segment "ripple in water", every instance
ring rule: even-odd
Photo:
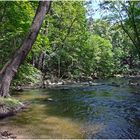
[[[0,130],[7,130],[17,135],[17,138],[79,138],[88,138],[92,139],[101,138],[108,139],[106,138],[114,139],[112,138],[121,139],[140,139],[140,94],[133,94],[139,92],[139,88],[133,88],[128,86],[124,86],[117,87],[109,85],[105,83],[104,84],[95,86],[83,87],[67,89],[36,90],[28,90],[17,96],[22,100],[31,101],[32,105],[28,109],[21,113],[16,116],[4,119],[0,121]]]

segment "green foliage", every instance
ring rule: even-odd
[[[111,74],[112,74],[113,62],[113,56],[112,47],[111,43],[107,40],[96,35],[92,35],[88,38],[87,43],[87,44],[84,49],[85,49],[85,53],[84,53],[82,58],[84,58],[83,60],[85,64],[84,63],[84,68],[83,68],[88,75],[95,74],[97,74],[99,76],[107,76]]]
[[[139,66],[139,62],[137,53],[138,53],[136,48],[134,47],[132,42],[127,34],[122,29],[119,23],[112,24],[112,21],[109,20],[110,16],[109,14],[107,19],[107,16],[105,19],[94,21],[91,25],[90,29],[93,29],[90,31],[94,34],[101,36],[101,37],[106,39],[109,40],[112,45],[113,57],[113,64],[114,62],[113,70],[112,70],[114,74],[127,74],[131,73],[132,69],[138,68]],[[113,22],[115,22],[114,20]]]
[[[48,72],[52,72],[55,76],[60,77],[69,77],[69,79],[76,69],[81,49],[84,45],[87,38],[87,31],[85,11],[84,4],[83,2],[73,2],[75,1],[68,2],[64,1],[60,1],[58,2],[54,2],[52,6],[52,12],[49,17],[48,22],[48,36],[50,44],[51,49],[49,51],[48,58],[46,62],[48,67]]]
[[[28,2],[24,2],[14,1],[10,2],[6,1],[1,1],[0,4],[0,13],[1,17],[0,24],[0,57],[1,55],[0,64],[0,69],[9,59],[9,57],[11,57],[17,48],[20,47],[21,43],[22,43],[23,39],[27,33],[28,30],[31,23],[32,19],[34,15],[34,11],[30,3]]]
[[[139,14],[140,16],[140,10],[139,6],[140,2],[138,1],[109,1],[107,2],[103,2],[101,5],[102,9],[107,10],[105,11],[109,13],[106,17],[107,20],[110,21],[115,24],[118,24],[123,32],[127,35],[129,41],[127,42],[131,42],[134,52],[136,49],[136,54],[134,55],[138,55],[140,59],[140,23],[139,25],[140,21]]]
[[[138,51],[140,50],[138,44],[139,44],[140,22],[139,17],[140,11],[138,7],[139,2],[118,2],[116,1],[106,2],[102,5],[106,10],[106,6],[109,6],[110,11],[108,15],[101,19],[95,20],[93,16],[92,18],[87,17],[87,11],[84,1],[56,1],[52,2],[52,6],[49,14],[46,18],[41,29],[39,34],[33,46],[24,63],[20,68],[13,82],[13,85],[35,83],[39,81],[41,73],[38,69],[42,70],[46,74],[52,75],[59,78],[73,78],[82,76],[91,77],[105,77],[110,76],[114,74],[126,74],[133,73],[134,71],[138,72],[139,66]],[[6,63],[13,54],[22,44],[23,40],[27,33],[32,22],[33,17],[37,6],[37,2],[22,2],[14,1],[10,2],[2,1],[0,3],[0,57],[1,55],[0,64],[0,69]],[[41,54],[44,53],[46,57],[42,59]],[[120,10],[116,12],[115,6],[117,9],[120,5]],[[42,68],[38,67],[39,63],[41,63]],[[123,26],[128,32],[122,29]],[[88,15],[88,16],[92,16],[92,13]],[[121,14],[123,18],[119,16]],[[133,26],[136,25],[136,28]],[[122,27],[121,22],[123,25]]]
[[[25,64],[21,66],[14,80],[13,81],[13,85],[18,85],[27,84],[31,84],[38,83],[40,80],[41,76],[41,72],[30,64],[26,63],[23,63]]]

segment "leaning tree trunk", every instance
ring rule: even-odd
[[[3,68],[0,72],[0,96],[6,97],[9,96],[9,89],[11,82],[17,71],[22,62],[24,61],[27,55],[31,49],[35,41],[40,29],[46,14],[49,10],[50,9],[51,1],[40,1],[34,18],[32,24],[32,25],[28,34],[21,47],[17,50],[12,58]]]

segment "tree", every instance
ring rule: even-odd
[[[106,17],[110,18],[110,21],[111,19],[113,23],[117,23],[118,22],[123,30],[128,36],[132,42],[134,47],[136,47],[133,49],[136,49],[140,60],[140,23],[139,25],[140,21],[139,14],[140,16],[140,10],[139,6],[140,2],[138,1],[106,1],[101,4],[102,9],[110,10],[109,11],[110,14]]]
[[[83,48],[81,60],[83,72],[87,76],[93,76],[95,75],[99,77],[103,77],[108,76],[112,74],[113,64],[113,57],[112,46],[109,40],[107,40],[97,35],[90,35],[87,41],[87,43],[85,47]]]
[[[96,35],[96,34],[100,36],[105,39],[109,40],[112,45],[113,56],[114,66],[114,73],[121,73],[130,69],[134,66],[134,58],[136,58],[136,54],[134,50],[133,45],[129,37],[124,32],[118,23],[114,24],[108,21],[108,17],[107,19],[99,19],[95,21],[93,21],[91,25],[90,25],[93,30],[91,30],[91,33]]]
[[[9,89],[11,82],[13,78],[17,72],[18,69],[22,63],[25,59],[27,55],[30,51],[35,41],[40,29],[46,14],[47,13],[48,13],[50,8],[51,2],[52,1],[40,1],[37,9],[36,12],[34,19],[32,23],[32,25],[28,34],[21,47],[16,51],[14,55],[5,65],[0,72],[0,96],[7,97],[9,94]]]
[[[0,4],[0,25],[0,70],[4,65],[12,56],[17,49],[18,48],[19,48],[22,43],[24,38],[28,31],[35,13],[34,7],[30,4],[33,4],[30,2],[26,2],[12,1],[14,2],[1,1]],[[38,3],[36,2],[34,2],[34,5]],[[37,8],[37,5],[36,6]]]
[[[82,1],[79,2],[75,1],[70,1],[72,2],[66,1],[55,1],[57,2],[53,2],[48,22],[47,21],[48,27],[48,36],[50,45],[50,49],[47,49],[47,54],[48,56],[46,60],[47,69],[47,73],[53,75],[54,77],[61,78],[71,78],[74,72],[77,68],[77,63],[80,56],[79,54],[81,49],[84,45],[87,38],[86,32],[87,34],[86,17],[86,10],[84,6],[84,2]]]

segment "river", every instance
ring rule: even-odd
[[[49,89],[42,89],[26,90],[23,92],[18,93],[14,93],[13,97],[14,96],[22,101],[29,101],[32,103],[28,108],[14,116],[4,119],[0,121],[0,130],[7,131],[11,132],[17,136],[17,138],[55,138],[70,138],[81,139],[79,138],[88,139],[109,139],[107,138],[114,139],[112,138],[121,139],[130,139],[135,138],[140,139],[140,86],[128,86],[127,82],[131,79],[117,79],[103,80],[94,81],[97,83],[93,86],[89,86],[85,85],[81,86],[67,86]]]

